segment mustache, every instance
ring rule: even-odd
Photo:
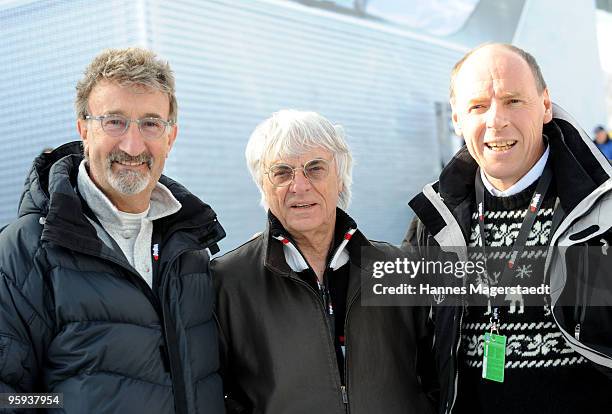
[[[127,162],[140,163],[146,163],[149,168],[151,168],[154,159],[152,155],[147,151],[143,152],[136,156],[132,156],[123,151],[119,150],[115,150],[109,154],[107,159],[110,166],[113,162],[119,162],[123,163]]]

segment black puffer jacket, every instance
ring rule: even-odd
[[[212,315],[214,297],[208,272],[209,255],[205,251],[225,235],[212,209],[175,182],[164,177],[160,180],[183,205],[177,213],[154,222],[153,241],[159,243],[159,260],[154,262],[154,289],[150,288],[96,221],[75,190],[78,167],[82,159],[80,143],[74,141],[37,158],[27,180],[19,211],[19,218],[0,233],[0,392],[63,392],[64,413],[223,413],[222,381],[218,373],[218,350],[216,330]]]

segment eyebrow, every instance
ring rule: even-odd
[[[485,102],[490,100],[490,97],[486,96],[480,96],[468,100],[466,104],[471,105],[477,103]]]
[[[150,113],[146,113],[139,117],[140,118],[156,118],[163,119],[163,117],[157,113],[149,112]],[[128,116],[124,111],[120,110],[110,110],[105,112],[106,114],[111,115],[120,115],[128,117]]]
[[[502,99],[513,98],[521,97],[521,94],[517,92],[505,92],[501,97]]]
[[[468,104],[481,103],[479,102],[489,101],[491,98],[488,96],[483,96],[478,96],[468,100]],[[504,99],[519,98],[523,95],[517,92],[507,92],[500,96],[500,99]]]
[[[144,118],[158,118],[162,119],[164,118],[160,115],[156,113],[146,113],[141,117]]]
[[[314,161],[322,161],[331,162],[331,160],[328,160],[322,157],[317,157],[310,160],[306,161],[307,162],[298,166],[301,167],[302,167],[307,163]],[[279,165],[286,165],[291,167],[294,168],[293,165],[287,162],[279,161],[275,161],[270,164],[270,166]],[[294,167],[297,168],[299,168],[298,167]]]

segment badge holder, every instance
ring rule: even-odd
[[[499,323],[498,312],[498,308],[494,309],[494,314],[490,319],[491,328],[490,331],[485,333],[484,338],[484,347],[482,371],[482,378],[493,381],[500,382],[504,381],[505,358],[506,340],[506,336],[502,335],[499,335],[498,327]]]

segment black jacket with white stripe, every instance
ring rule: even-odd
[[[593,362],[609,376],[612,368],[612,290],[609,285],[610,263],[607,254],[581,258],[569,255],[567,250],[558,246],[597,246],[604,251],[612,242],[612,167],[587,135],[563,109],[554,104],[552,121],[544,126],[543,134],[548,138],[554,181],[562,210],[561,221],[552,229],[544,272],[550,282],[552,314],[564,338],[575,351]],[[428,185],[409,203],[417,216],[411,225],[403,245],[418,246],[422,254],[427,255],[428,246],[442,246],[465,247],[470,235],[471,208],[474,197],[474,180],[478,165],[464,146],[442,171],[438,182]],[[463,306],[436,307],[432,313],[436,340],[433,345],[440,389],[440,413],[451,413],[456,399],[458,355]],[[604,295],[598,297],[596,306],[589,306],[589,302],[569,297],[579,291],[588,296],[595,290]],[[577,302],[574,314],[581,315],[577,320],[567,316],[566,308],[555,304]],[[572,287],[568,288],[568,273],[573,275]],[[586,283],[582,289],[576,289],[576,281]],[[587,255],[588,249],[579,249],[580,254]]]

